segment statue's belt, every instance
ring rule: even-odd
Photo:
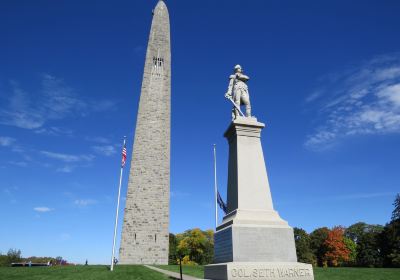
[[[235,82],[234,88],[237,89],[235,88],[240,89],[246,89],[247,91],[248,87],[244,82],[237,82],[236,84]]]

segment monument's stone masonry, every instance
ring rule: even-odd
[[[213,264],[205,266],[205,278],[218,280],[235,279],[295,279],[314,280],[311,264],[298,263],[296,253],[293,230],[279,215],[274,209],[264,159],[260,138],[261,130],[266,126],[253,117],[246,117],[233,114],[234,119],[224,135],[229,143],[228,184],[227,214],[215,233],[215,251]]]
[[[163,1],[159,1],[153,12],[153,17],[147,50],[135,134],[126,201],[119,258],[120,264],[168,264],[169,226],[170,168],[170,90],[171,72],[170,33],[169,16],[167,8]]]

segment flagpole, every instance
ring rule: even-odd
[[[217,228],[218,224],[218,217],[217,200],[218,193],[217,186],[217,174],[216,157],[216,144],[213,145],[214,157],[214,182],[215,200],[215,228]]]
[[[120,201],[120,196],[122,181],[123,169],[124,165],[122,163],[121,166],[120,175],[118,193],[117,204],[116,213],[114,230],[113,243],[112,252],[111,265],[110,270],[113,271],[114,264],[115,248],[116,239],[118,222],[118,218]],[[124,136],[123,147],[124,150],[126,143],[126,136]]]

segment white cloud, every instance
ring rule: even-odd
[[[30,161],[32,160],[30,156],[27,153],[24,148],[17,144],[15,143],[17,142],[15,138],[3,136],[0,136],[0,147],[9,147],[10,151],[17,153],[19,153],[24,159],[25,161],[17,161],[9,161],[10,164],[12,164],[20,166],[25,166],[28,164],[25,162],[26,161]]]
[[[335,79],[325,82],[325,89],[323,93],[323,98],[319,98],[320,111],[319,112],[321,122],[314,131],[313,133],[309,134],[305,143],[306,147],[313,150],[321,150],[333,145],[343,138],[356,135],[400,133],[400,54],[395,55],[379,57],[368,62],[341,75],[336,75]],[[310,98],[305,99],[307,103],[313,103],[314,99]]]
[[[99,101],[91,102],[89,103],[92,110],[96,112],[101,112],[115,110],[116,108],[116,102],[111,100],[97,100]]]
[[[16,166],[22,167],[26,167],[28,164],[27,162],[23,161],[10,161],[9,163]]]
[[[48,151],[40,151],[41,154],[47,157],[58,160],[66,162],[75,162],[86,161],[90,161],[94,159],[94,156],[92,155],[74,155],[61,153],[57,153]]]
[[[34,211],[43,213],[53,211],[53,209],[46,207],[36,207],[32,209],[34,210]]]
[[[377,94],[377,96],[381,98],[385,101],[385,100],[393,103],[392,105],[396,107],[400,107],[400,83],[398,83],[393,85],[387,86],[381,89]]]
[[[62,135],[67,136],[71,136],[73,135],[73,131],[69,129],[56,127],[52,126],[53,127],[42,127],[38,129],[37,128],[34,132],[38,134],[48,135],[55,136]]]
[[[89,101],[79,97],[75,89],[69,86],[61,79],[48,74],[41,75],[41,86],[38,92],[28,92],[22,89],[17,82],[11,81],[11,88],[8,98],[7,96],[8,105],[4,106],[0,111],[0,124],[18,127],[28,129],[34,129],[38,133],[60,133],[52,129],[41,129],[49,121],[63,119],[69,117],[83,117],[92,112],[104,112],[115,108],[115,101],[103,100]]]
[[[10,137],[0,136],[0,146],[6,147],[12,145],[15,141],[15,139]]]
[[[71,166],[66,166],[59,168],[56,170],[57,172],[68,173],[72,172],[74,168]]]
[[[316,90],[308,96],[306,97],[305,102],[307,103],[312,102],[319,98],[322,94],[324,92],[320,90]]]
[[[0,110],[0,123],[2,124],[31,129],[39,127],[43,124],[44,120],[42,114],[37,111],[32,105],[30,101],[29,95],[19,87],[18,83],[11,81],[12,93],[8,100],[9,104]]]
[[[42,105],[43,110],[45,110],[47,118],[54,119],[60,119],[70,115],[77,114],[83,116],[87,113],[84,112],[87,111],[87,103],[77,97],[75,90],[65,84],[63,80],[48,74],[44,74],[42,80],[42,93],[44,98],[44,102]]]
[[[99,146],[93,146],[92,149],[97,153],[106,156],[110,156],[116,153],[116,150],[114,146],[110,145],[103,145]]]
[[[375,80],[379,81],[384,80],[396,78],[396,77],[400,76],[400,68],[399,66],[396,66],[392,67],[380,69],[375,73]]]
[[[313,135],[309,136],[308,141],[307,139],[306,145],[310,146],[314,146],[322,144],[329,143],[331,140],[336,138],[336,134],[333,132],[322,130],[317,132]]]
[[[97,203],[97,201],[93,199],[78,199],[74,201],[74,204],[81,207],[85,207],[89,205],[92,205]]]

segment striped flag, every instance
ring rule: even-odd
[[[227,206],[223,200],[218,190],[217,197],[217,202],[219,206],[224,212],[226,215],[227,213]]]
[[[126,144],[124,140],[124,145],[122,151],[122,160],[121,167],[123,168],[125,166],[127,155],[127,153]]]

